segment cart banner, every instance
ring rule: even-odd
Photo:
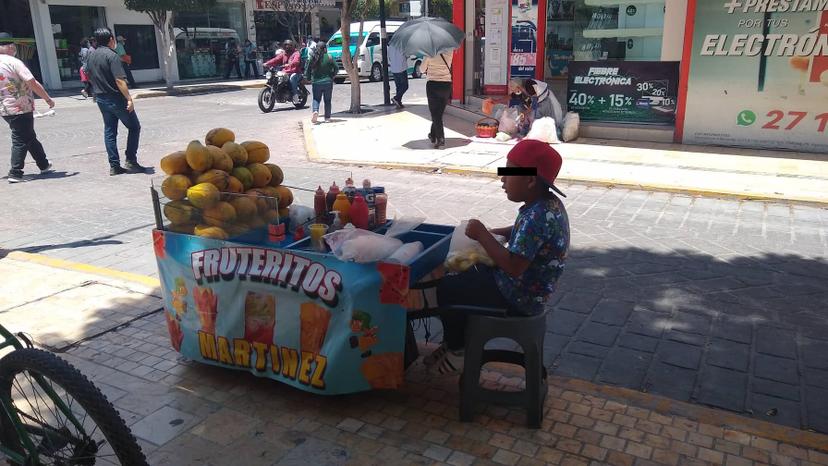
[[[683,142],[763,148],[775,148],[824,153],[828,151],[828,18],[828,1],[797,0],[725,2],[714,0],[697,0],[695,25],[689,70]]]
[[[537,64],[538,40],[538,0],[511,0],[511,52],[509,61],[510,65],[510,78],[534,78]]]
[[[573,61],[569,64],[568,87],[568,109],[579,114],[581,120],[595,121],[671,125],[675,123],[675,116],[678,88],[679,62],[600,61],[586,62]]]
[[[362,264],[339,261],[330,255],[301,250],[275,249],[155,230],[153,236],[165,306],[165,313],[172,346],[184,356],[196,361],[249,372],[283,382],[303,390],[323,394],[342,394],[382,388],[395,389],[403,384],[406,311],[400,304],[407,291],[406,266]]]

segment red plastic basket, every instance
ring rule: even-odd
[[[493,138],[496,136],[499,124],[499,122],[497,119],[489,117],[485,117],[477,121],[476,127],[476,132],[478,137],[483,138]],[[485,123],[486,120],[490,120],[495,123]]]

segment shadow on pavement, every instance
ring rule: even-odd
[[[67,178],[75,176],[79,174],[79,172],[74,172],[56,171],[51,173],[45,174],[31,174],[23,176],[23,183],[33,182],[38,180],[57,179]],[[8,176],[1,178],[4,180],[8,180]]]
[[[434,150],[435,148],[429,139],[424,139],[422,140],[418,140],[410,141],[402,145],[403,147],[414,150]],[[441,148],[444,149],[448,149],[466,146],[471,143],[472,140],[460,138],[446,138],[446,145]]]

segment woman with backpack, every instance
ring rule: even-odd
[[[317,124],[320,105],[320,101],[324,99],[325,109],[324,118],[326,122],[331,119],[331,105],[333,86],[333,79],[336,75],[338,71],[338,67],[332,58],[327,53],[327,47],[325,43],[321,42],[316,45],[315,51],[311,55],[304,74],[305,79],[312,82],[312,123]]]
[[[433,57],[429,56],[422,61],[421,69],[427,76],[426,90],[429,110],[431,114],[432,121],[431,130],[428,136],[435,149],[445,146],[445,140],[443,120],[443,115],[451,97],[452,85],[452,69],[451,65],[453,55],[450,51]]]

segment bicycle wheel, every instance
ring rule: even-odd
[[[23,430],[37,451],[37,458],[29,458],[27,464],[60,465],[89,465],[102,464],[147,465],[146,459],[134,437],[115,409],[98,388],[73,366],[50,352],[28,348],[11,352],[0,360],[0,395],[12,401],[12,415],[16,415],[22,423]],[[25,456],[30,455],[23,446],[25,442],[10,423],[0,417],[0,441],[7,447]]]

